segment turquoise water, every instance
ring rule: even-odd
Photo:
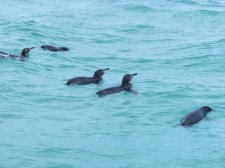
[[[225,96],[224,79],[225,65],[225,1],[221,0],[154,0],[150,1],[94,0],[90,1],[66,0],[43,1],[25,0],[4,1],[0,0],[0,50],[12,54],[19,54],[23,48],[36,46],[35,50],[31,51],[29,59],[24,62],[8,59],[0,58],[1,73],[0,88],[0,135],[0,168],[7,168],[110,168],[188,168],[192,167],[201,168],[225,168],[225,117],[224,108]],[[121,93],[99,98],[95,93],[99,90],[120,84],[122,76],[127,73],[139,73],[133,80],[133,86],[140,94]],[[185,114],[204,105],[212,107],[215,111],[209,114],[210,120],[205,120],[190,128],[174,127]],[[111,68],[105,75],[103,84],[97,85],[66,87],[65,82],[69,79],[76,76],[91,76],[97,68]],[[62,53],[55,53],[42,50],[38,47],[45,44],[68,47],[71,51]]]

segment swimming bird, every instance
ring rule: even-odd
[[[30,48],[24,48],[21,53],[21,55],[16,55],[8,54],[4,52],[0,51],[0,56],[3,57],[15,59],[17,59],[21,61],[24,61],[24,58],[29,56],[30,51],[36,47],[32,47]]]
[[[179,125],[184,126],[190,126],[199,122],[208,115],[207,114],[207,113],[212,111],[212,109],[211,108],[207,106],[204,106],[200,108],[191,112],[183,117],[181,120]]]
[[[49,45],[43,45],[40,47],[44,50],[47,50],[55,52],[60,51],[69,51],[69,49],[65,47],[57,47]]]
[[[113,87],[98,91],[96,94],[99,96],[104,96],[115,93],[118,93],[122,91],[126,91],[131,92],[135,94],[137,94],[137,91],[130,89],[132,88],[132,84],[130,83],[133,77],[137,75],[137,73],[133,73],[135,74],[127,74],[123,76],[122,83],[120,86]]]
[[[109,68],[105,68],[107,69],[100,69],[96,71],[95,72],[93,76],[94,77],[76,77],[69,80],[67,82],[65,85],[69,86],[73,84],[81,85],[92,84],[90,83],[97,84],[104,78],[102,78],[106,70],[109,70]]]

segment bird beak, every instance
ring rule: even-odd
[[[107,69],[103,69],[103,71],[109,70],[109,68],[105,68]]]
[[[28,48],[30,49],[34,49],[36,47],[30,47],[32,48]]]
[[[138,74],[136,73],[135,73],[130,76],[136,76]]]

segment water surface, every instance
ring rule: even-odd
[[[121,0],[101,1],[57,0],[45,1],[23,0],[6,1],[0,0],[0,50],[8,53],[19,54],[23,48],[36,46],[36,49],[32,51],[28,60],[21,62],[9,59],[0,59],[1,72],[0,87],[0,129],[0,168],[7,168],[41,168],[86,168],[90,167],[101,168],[145,168],[149,167],[158,168],[188,168],[192,167],[205,168],[225,168],[225,137],[224,133],[225,125],[224,103],[225,99],[224,78],[225,64],[224,60],[225,52],[225,2],[221,0],[157,0],[125,1]],[[127,73],[139,73],[133,80],[133,88],[139,92],[137,96],[126,93],[122,93],[99,98],[95,95],[98,90],[120,84],[122,76]],[[215,110],[208,115],[212,120],[203,121],[190,128],[174,127],[185,114],[204,105],[211,106]],[[92,76],[96,69],[110,67],[110,71],[105,74],[103,83],[98,85],[68,87],[64,85],[68,79],[77,76]],[[45,44],[68,47],[71,51],[62,53],[55,53],[42,50],[38,47]]]

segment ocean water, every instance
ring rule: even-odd
[[[225,162],[225,75],[225,1],[221,0],[118,0],[52,0],[48,1],[20,0],[6,1],[0,0],[0,51],[18,55],[24,47],[36,47],[30,54],[29,58],[24,62],[4,58],[0,58],[0,136],[0,168],[6,168],[149,168],[225,168]],[[139,94],[120,93],[101,98],[97,97],[96,91],[121,84],[122,76],[127,73],[139,73],[133,80],[133,87]],[[204,120],[191,128],[175,127],[184,115],[204,105],[209,106],[215,110],[209,114],[209,120]],[[104,76],[104,81],[98,85],[76,86],[68,87],[64,85],[68,79],[77,76],[92,76],[96,68],[111,68]],[[69,52],[57,53],[41,50],[40,46],[46,44],[71,48]]]

